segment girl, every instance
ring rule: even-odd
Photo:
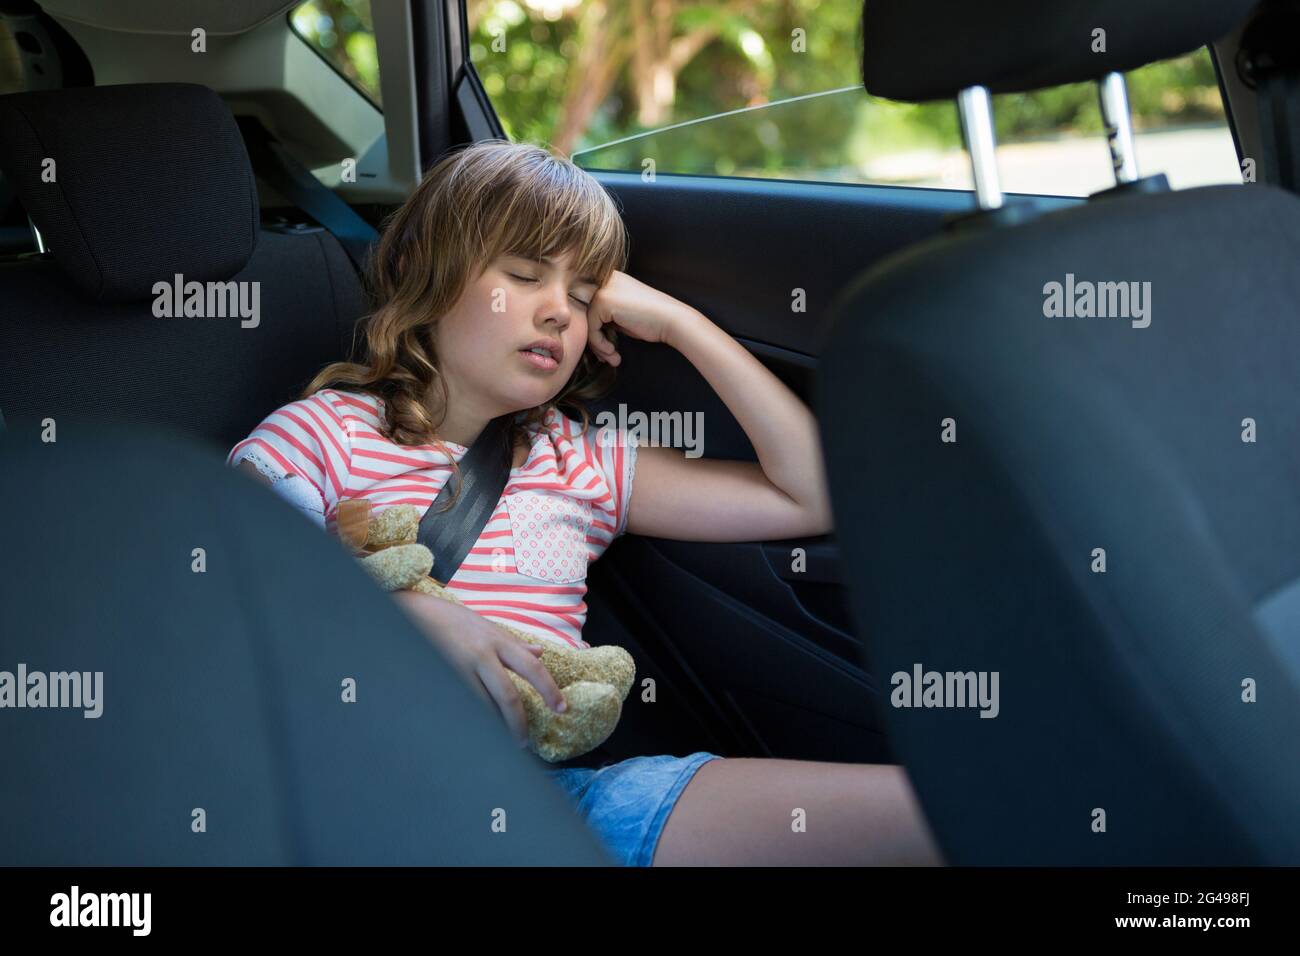
[[[365,326],[366,361],[334,363],[321,371],[298,400],[276,411],[232,450],[227,462],[252,472],[333,532],[340,500],[364,497],[380,508],[409,502],[425,509],[488,421],[513,412],[513,469],[498,508],[449,585],[465,606],[405,591],[394,595],[418,626],[482,694],[499,708],[515,736],[527,743],[524,713],[505,667],[529,681],[558,712],[564,699],[531,647],[490,622],[497,619],[545,639],[582,647],[586,566],[623,532],[698,541],[766,540],[825,533],[833,526],[815,421],[809,410],[768,370],[697,310],[626,275],[626,232],[611,198],[585,171],[536,147],[492,140],[452,152],[437,163],[385,226],[371,269],[378,307]],[[631,865],[712,864],[887,864],[940,862],[938,854],[902,767],[741,758],[699,752],[685,757],[639,757],[598,768],[549,768],[618,861]],[[743,427],[757,453],[758,463],[688,458],[669,447],[639,447],[620,431],[591,429],[582,401],[606,391],[621,360],[616,333],[677,349],[702,374]],[[806,832],[790,827],[796,806],[806,813]]]

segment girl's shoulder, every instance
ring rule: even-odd
[[[544,492],[557,493],[570,497],[590,501],[597,514],[595,527],[612,538],[624,532],[635,466],[636,448],[623,430],[611,427],[597,419],[589,419],[585,428],[582,422],[551,407],[541,421],[530,426],[533,432],[533,450],[519,484]],[[540,484],[532,480],[533,476],[540,480]]]
[[[385,404],[383,399],[370,393],[339,388],[322,388],[314,394],[330,404],[339,414],[341,418],[351,416],[365,421],[369,424],[376,425],[382,422],[385,414]]]
[[[373,427],[383,420],[383,400],[366,393],[334,388],[322,388],[306,396],[289,402],[274,410],[267,418],[268,422],[287,416],[309,416],[319,430],[341,438],[356,426],[349,426],[348,422],[361,423]]]
[[[387,419],[387,402],[381,397],[364,391],[338,388],[324,388],[314,394],[332,406],[336,413],[336,423],[345,433],[350,442],[363,441],[365,446],[374,450],[381,446],[390,450],[400,447],[383,435]],[[437,446],[436,445],[400,446],[403,451],[416,451]],[[464,452],[464,447],[445,442],[451,453]]]
[[[527,426],[531,436],[531,459],[541,455],[554,458],[558,464],[572,466],[575,459],[586,461],[591,465],[597,465],[601,457],[601,449],[609,444],[614,437],[605,429],[599,429],[594,421],[589,419],[587,424],[552,407],[546,413],[542,419],[531,423]]]
[[[530,427],[535,435],[542,435],[554,442],[562,442],[572,445],[581,445],[594,444],[606,437],[598,427],[594,419],[589,418],[586,426],[578,419],[569,416],[554,407],[550,407],[539,423],[535,423]]]

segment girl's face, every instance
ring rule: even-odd
[[[598,288],[593,279],[571,275],[572,253],[542,261],[507,254],[488,264],[481,275],[470,283],[459,302],[437,325],[436,340],[440,372],[446,380],[451,404],[488,418],[540,406],[555,397],[569,380],[588,343],[587,306]]]

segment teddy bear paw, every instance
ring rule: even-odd
[[[553,763],[579,756],[596,748],[612,734],[621,715],[622,700],[616,688],[606,683],[580,681],[563,687],[562,692],[568,706],[564,713],[556,713],[547,706],[535,688],[512,672],[508,672],[520,692],[527,718],[530,748],[545,761]]]
[[[409,588],[431,571],[435,559],[428,548],[419,544],[410,544],[390,547],[359,559],[361,564],[378,584],[386,591],[395,591]]]

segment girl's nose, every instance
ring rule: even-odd
[[[572,311],[568,299],[568,291],[562,287],[558,293],[553,293],[546,303],[541,314],[543,323],[554,321],[561,331],[567,327],[572,318]]]

